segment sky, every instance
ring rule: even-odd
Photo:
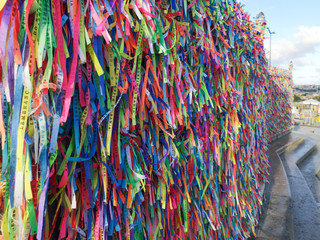
[[[244,11],[251,15],[251,21],[259,14],[257,13],[263,12],[268,26],[271,32],[276,32],[271,35],[271,62],[272,66],[288,69],[290,61],[293,61],[293,80],[295,84],[316,84],[320,85],[320,0],[237,0],[244,5]],[[268,59],[270,50],[270,36],[267,32],[265,42],[265,47]]]

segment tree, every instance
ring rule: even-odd
[[[313,99],[319,101],[320,101],[320,96],[314,96]]]
[[[293,101],[296,102],[300,102],[305,100],[303,99],[299,96],[295,94],[294,93],[294,97]]]

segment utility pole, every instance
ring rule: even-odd
[[[270,36],[270,46],[269,61],[269,67],[271,67],[271,51],[272,53],[271,48],[271,44],[272,34],[275,34],[275,32],[271,32],[269,28],[269,27],[266,28],[268,29]]]

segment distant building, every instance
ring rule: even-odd
[[[296,103],[294,104],[292,112],[295,119],[299,122],[304,125],[316,126],[320,126],[320,102],[316,100],[312,99],[309,99],[302,102]]]

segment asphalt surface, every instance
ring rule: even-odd
[[[296,125],[293,130],[292,133],[273,142],[270,146],[268,152],[270,168],[269,184],[266,184],[263,208],[263,213],[259,222],[257,239],[274,239],[315,240],[320,240],[320,212],[319,208],[320,194],[320,182],[316,174],[320,167],[320,151],[315,148],[320,142],[320,128]],[[292,149],[288,149],[278,156],[277,150],[291,142],[297,142]]]
[[[293,233],[292,224],[293,226],[290,208],[291,195],[289,183],[281,161],[277,154],[277,150],[282,147],[283,147],[291,142],[298,140],[302,135],[296,134],[289,134],[273,142],[269,147],[267,152],[270,166],[269,172],[270,174],[268,179],[269,183],[266,184],[264,194],[264,199],[261,218],[257,230],[257,239],[292,239]]]
[[[290,187],[291,195],[290,211],[293,217],[293,224],[292,226],[294,234],[294,239],[299,240],[315,240],[320,239],[320,211],[318,207],[317,202],[314,197],[310,188],[303,174],[299,168],[297,164],[298,161],[305,163],[309,162],[310,157],[313,156],[315,147],[316,145],[314,141],[307,137],[306,137],[304,142],[303,142],[294,149],[290,151],[287,151],[280,155],[282,161],[287,175]]]
[[[301,164],[299,165],[298,166],[304,177],[308,185],[312,192],[314,197],[318,204],[319,206],[320,200],[320,186],[319,175],[317,178],[317,172],[319,171],[320,167],[320,152],[318,148],[310,157]]]
[[[319,143],[320,141],[320,128],[318,127],[313,127],[307,126],[295,125],[293,131],[295,132],[302,133],[313,139],[318,141]]]

